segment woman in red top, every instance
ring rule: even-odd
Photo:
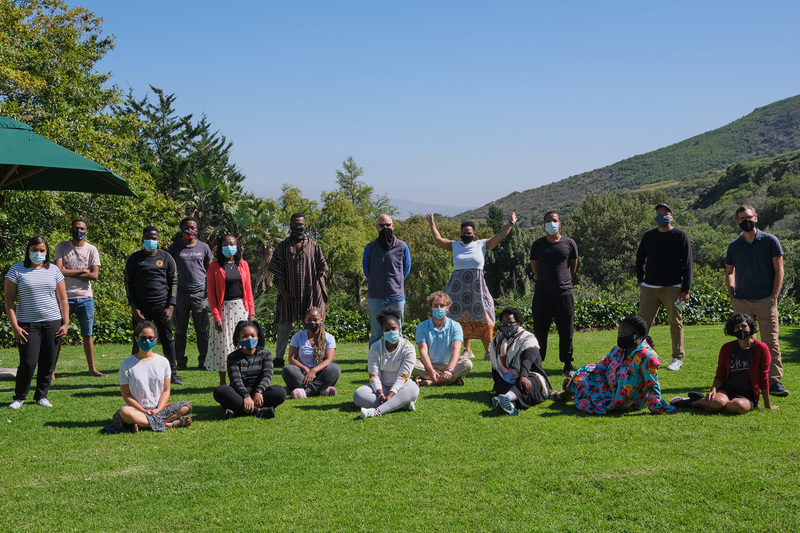
[[[772,405],[770,401],[768,375],[771,359],[769,350],[766,344],[753,338],[758,329],[755,322],[748,314],[734,314],[728,320],[725,327],[726,334],[737,338],[737,340],[724,344],[720,350],[715,378],[708,394],[704,396],[698,392],[689,392],[689,398],[674,397],[670,404],[677,407],[694,407],[713,412],[723,412],[731,414],[744,414],[757,408],[759,395],[763,396],[766,409],[778,409],[778,405]]]
[[[249,267],[243,258],[236,238],[232,235],[225,235],[219,240],[216,251],[216,260],[210,263],[207,275],[207,286],[208,300],[214,326],[211,330],[208,355],[206,361],[206,370],[219,371],[220,385],[226,385],[227,356],[238,343],[232,336],[236,326],[240,320],[254,320],[254,304]]]

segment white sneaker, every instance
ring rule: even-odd
[[[8,407],[11,409],[17,410],[18,409],[23,405],[24,401],[25,400],[14,400]]]
[[[474,354],[473,353],[470,349],[465,349],[459,357],[460,360],[466,360],[464,359],[474,358]]]
[[[37,403],[38,405],[44,407],[52,408],[53,407],[51,403],[45,398],[42,398],[37,401]]]
[[[380,415],[375,408],[361,408],[360,418],[364,419],[367,418],[373,417],[380,416]]]
[[[672,371],[676,371],[680,370],[683,364],[683,360],[675,358],[673,358],[671,363],[666,367],[667,370]]]
[[[412,401],[407,404],[406,409],[409,411],[415,411],[415,403],[416,402]]]

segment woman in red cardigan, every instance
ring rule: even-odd
[[[226,385],[227,355],[238,345],[233,335],[236,326],[240,320],[254,320],[254,304],[249,267],[246,261],[242,259],[241,250],[234,235],[225,235],[219,240],[216,251],[216,260],[210,264],[207,275],[207,286],[208,300],[214,327],[210,329],[209,350],[205,365],[208,370],[219,371],[220,385]]]
[[[724,344],[720,350],[715,378],[708,394],[704,396],[698,392],[689,392],[689,398],[674,397],[670,404],[677,407],[694,407],[713,412],[723,412],[731,414],[744,414],[757,408],[759,395],[763,396],[765,409],[778,409],[778,405],[772,405],[770,401],[768,376],[771,360],[769,350],[766,344],[753,338],[758,329],[755,322],[748,314],[734,314],[728,320],[724,329],[727,335],[734,336],[737,340]]]

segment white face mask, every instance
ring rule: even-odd
[[[548,234],[551,235],[555,235],[559,230],[559,223],[557,222],[548,222],[546,223],[545,224],[545,228]]]

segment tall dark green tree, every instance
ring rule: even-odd
[[[506,238],[493,250],[487,252],[484,273],[487,285],[491,294],[496,298],[505,295],[519,295],[525,293],[529,285],[527,281],[530,276],[529,252],[532,241],[532,234],[514,227]],[[497,233],[507,224],[510,214],[506,214],[497,206],[491,205],[488,212],[487,225],[492,232],[485,234],[482,230],[480,238],[489,238]]]
[[[342,164],[342,170],[336,170],[336,183],[346,197],[355,207],[358,215],[369,220],[376,220],[379,215],[384,213],[393,216],[397,214],[397,210],[391,205],[390,201],[386,195],[375,196],[374,188],[358,178],[364,175],[363,167],[357,165],[351,155]]]

